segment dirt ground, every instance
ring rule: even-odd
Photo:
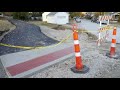
[[[96,37],[94,35],[87,33],[80,33],[79,36],[79,41],[81,49],[82,60],[83,64],[90,68],[89,72],[85,74],[78,74],[74,73],[69,69],[74,66],[75,66],[75,57],[72,57],[68,59],[61,63],[56,64],[45,70],[41,72],[35,74],[29,77],[30,78],[120,78],[120,57],[117,59],[110,58],[106,56],[106,53],[110,52],[110,50],[111,42],[102,41],[104,42],[102,42],[100,47],[98,47],[96,41]],[[56,30],[48,28],[49,27],[42,26],[38,24],[38,26],[40,26],[42,32],[46,35],[56,40],[61,41],[63,39],[73,31],[69,30]],[[120,56],[120,44],[117,44],[116,47],[116,51],[119,56]],[[73,43],[73,38],[72,36],[64,43]]]
[[[6,32],[8,32],[11,28],[16,27],[8,21],[9,20],[3,19],[1,20],[0,21],[0,36],[1,36]]]
[[[10,28],[14,26],[15,25],[13,25],[7,20],[0,20],[0,31],[6,31],[10,29]]]
[[[96,37],[94,35],[87,33],[80,33],[79,36],[79,40],[81,47],[81,53],[84,66],[85,65],[89,67],[90,69],[90,71],[88,73],[84,74],[78,74],[74,73],[69,69],[74,66],[75,66],[75,57],[70,58],[61,63],[54,65],[47,69],[41,72],[31,76],[30,78],[119,78],[120,76],[120,57],[117,59],[110,58],[106,56],[106,53],[110,52],[110,50],[111,42],[104,41],[102,42],[100,47],[98,47],[96,41]],[[61,30],[57,31],[59,30],[49,29],[48,27],[42,26],[41,27],[42,32],[46,34],[48,36],[55,39],[60,41],[61,40],[67,36],[69,34],[73,32],[70,30],[64,30],[66,31]],[[117,44],[116,47],[116,51],[119,56],[120,56],[120,44]],[[69,37],[71,38],[65,43],[73,43],[73,37]]]
[[[14,30],[16,28],[15,25],[12,24],[7,20],[3,18],[1,19],[0,17],[0,42],[2,40],[4,36],[12,30]],[[1,61],[0,62],[0,78],[6,78],[7,76],[6,75],[3,67]]]

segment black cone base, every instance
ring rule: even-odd
[[[112,56],[111,57],[110,53],[106,53],[106,56],[110,57],[108,58],[112,58],[116,59],[120,58],[120,56],[116,54]]]
[[[88,67],[84,65],[83,68],[83,69],[78,70],[80,69],[76,69],[76,67],[72,67],[71,70],[72,71],[75,73],[79,73],[84,74],[88,72],[89,70],[89,68]]]

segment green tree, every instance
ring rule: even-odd
[[[106,13],[104,12],[96,12],[93,14],[97,17],[101,15],[104,15]]]
[[[119,14],[118,22],[120,22],[120,16]]]
[[[13,18],[16,19],[27,20],[29,15],[29,13],[27,12],[13,12]]]
[[[72,18],[76,16],[80,16],[80,12],[69,12],[70,14],[71,19]]]
[[[3,12],[4,15],[8,16],[12,16],[13,14],[13,12]]]
[[[84,15],[81,11],[80,13],[80,17],[83,17]]]

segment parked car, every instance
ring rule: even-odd
[[[29,19],[32,20],[38,20],[42,21],[42,18],[41,17],[37,17],[29,16]]]
[[[86,14],[85,17],[87,19],[91,19],[92,18],[91,14]]]
[[[80,17],[73,17],[74,20],[78,23],[82,22],[81,21]]]
[[[101,25],[102,24],[107,24],[108,22],[109,21],[106,20],[102,21]],[[98,20],[95,22],[98,24],[101,22]]]
[[[100,23],[99,18],[96,17],[92,17],[91,22],[94,22],[98,24]],[[102,21],[102,24],[107,24],[108,22],[109,21],[106,20]]]
[[[91,22],[97,22],[98,20],[98,18],[94,17],[92,17]]]
[[[108,22],[108,20],[104,20],[103,22],[102,20],[102,24],[107,24]]]

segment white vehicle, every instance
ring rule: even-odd
[[[102,22],[102,24],[107,24],[108,22],[108,20],[104,20],[100,22]],[[99,19],[98,21],[97,19],[97,24],[100,23]]]
[[[108,22],[108,20],[104,20],[103,22],[102,20],[102,24],[107,24]]]
[[[78,23],[82,22],[81,21],[80,17],[74,17],[74,20]]]
[[[0,17],[3,17],[3,15],[4,14],[0,13]]]

